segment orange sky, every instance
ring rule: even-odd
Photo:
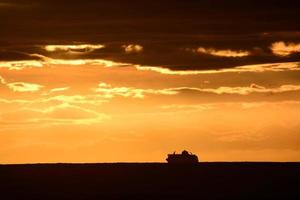
[[[43,60],[27,61],[4,61],[0,63],[0,163],[72,162],[164,162],[167,153],[186,149],[195,153],[204,161],[300,161],[300,138],[299,134],[300,118],[300,96],[299,63],[286,63],[240,66],[226,70],[204,70],[183,71],[165,71],[158,67],[142,66],[99,60],[60,60],[43,57]]]
[[[185,149],[198,155],[201,161],[300,161],[300,8],[298,1],[251,0],[175,0],[171,1],[135,0],[128,1],[118,0],[101,1],[97,0],[82,1],[24,0],[1,0],[0,5],[0,62],[0,163],[75,162],[164,162],[168,153]]]

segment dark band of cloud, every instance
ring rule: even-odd
[[[162,66],[175,70],[200,70],[229,68],[242,65],[300,61],[300,56],[297,51],[293,51],[287,56],[278,56],[270,48],[271,44],[282,41],[287,43],[299,43],[300,7],[296,1],[283,2],[285,1],[268,0],[264,1],[252,0],[241,1],[237,0],[212,0],[166,1],[158,3],[149,0],[143,1],[134,0],[129,3],[121,0],[101,1],[92,0],[87,2],[38,0],[11,1],[2,3],[0,17],[5,20],[0,20],[0,48],[1,52],[0,60],[24,60],[26,56],[18,51],[30,54],[36,53],[51,57],[70,59],[105,59],[120,62],[154,66]],[[103,49],[94,49],[83,54],[71,52],[48,52],[35,47],[47,45],[71,45],[79,42],[86,44],[103,44],[107,47]],[[129,53],[123,50],[129,45],[138,45],[143,49],[138,53]],[[181,49],[197,49],[201,47],[207,50],[197,54],[185,51]],[[220,50],[227,50],[227,55],[241,55],[247,51],[247,56],[220,56]],[[12,5],[16,7],[24,7],[16,12],[11,10]]]

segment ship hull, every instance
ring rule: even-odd
[[[167,159],[166,159],[168,163],[175,164],[195,164],[199,162],[198,159],[199,158],[195,155],[183,156],[179,154],[180,155],[169,154]]]

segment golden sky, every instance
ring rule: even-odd
[[[299,63],[284,63],[242,66],[235,67],[228,70],[187,70],[182,73],[170,70],[166,72],[158,67],[141,66],[104,60],[66,60],[43,57],[43,60],[6,61],[0,63],[1,84],[0,89],[0,138],[0,163],[57,162],[111,162],[128,161],[137,162],[164,161],[166,154],[175,150],[187,149],[198,154],[202,161],[239,161],[243,160],[254,161],[298,161],[300,154],[299,144],[300,106],[300,79],[296,78],[300,75]]]
[[[185,149],[197,154],[201,161],[300,161],[300,51],[299,6],[284,3],[278,4],[255,0],[242,3],[238,0],[224,1],[183,1],[161,2],[159,6],[151,1],[134,1],[130,3],[114,0],[107,2],[92,0],[88,2],[62,1],[55,3],[49,0],[10,1],[0,1],[0,24],[0,163],[75,162],[164,162],[168,153]]]

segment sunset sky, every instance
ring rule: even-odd
[[[125,1],[121,0],[99,1],[8,0],[0,2],[0,163],[75,162],[165,162],[166,154],[186,149],[198,155],[201,161],[300,161],[300,7],[295,1],[257,0],[221,0]]]

